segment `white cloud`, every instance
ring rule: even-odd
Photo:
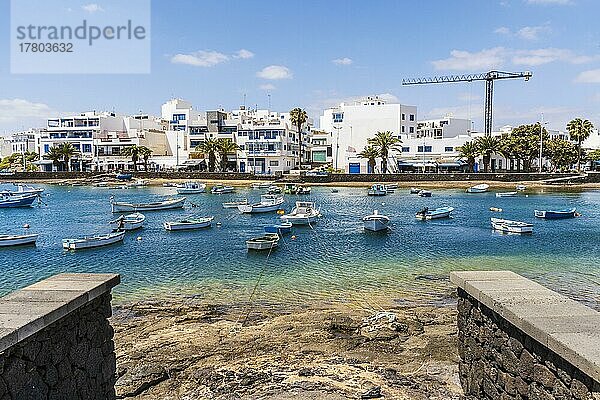
[[[331,60],[333,63],[337,65],[349,65],[353,63],[353,60],[349,58],[345,57],[344,58]]]
[[[505,35],[509,35],[511,34],[511,30],[509,28],[502,26],[504,27],[500,27],[494,30],[494,33]]]
[[[259,86],[260,89],[265,91],[269,91],[277,89],[276,88],[274,85],[269,83],[270,84],[263,84]]]
[[[263,68],[261,71],[257,72],[257,76],[260,78],[272,80],[291,79],[293,75],[292,71],[288,68],[284,66],[278,65],[273,65]]]
[[[570,0],[525,0],[527,4],[551,5],[570,5],[574,3]]]
[[[0,99],[0,126],[4,129],[17,129],[33,127],[40,127],[45,125],[45,119],[66,114],[55,110],[53,108],[43,103],[37,103],[22,99]]]
[[[530,40],[534,41],[539,39],[540,34],[549,33],[551,29],[547,26],[527,26],[518,30],[516,34],[519,37],[526,40]]]
[[[581,72],[577,77],[576,76],[575,82],[580,83],[600,83],[600,69],[595,69],[593,70],[589,70]]]
[[[177,54],[171,58],[171,62],[175,64],[185,64],[200,67],[211,67],[225,62],[229,60],[228,56],[222,53],[214,51],[198,51],[193,53],[185,54]]]
[[[244,49],[240,49],[240,50],[236,52],[233,56],[235,58],[242,59],[246,59],[253,58],[255,54],[248,50]]]
[[[81,8],[85,11],[89,13],[102,12],[105,10],[102,7],[95,3],[90,3],[92,4],[83,5]]]
[[[514,51],[511,62],[516,65],[535,66],[546,64],[557,61],[560,61],[572,64],[583,64],[598,59],[598,56],[583,56],[574,54],[571,50],[554,48],[541,48],[543,49],[523,50]]]
[[[504,62],[503,54],[505,53],[505,49],[501,47],[497,47],[490,49],[485,49],[478,52],[471,52],[459,50],[452,50],[449,58],[440,60],[433,61],[432,64],[436,70],[452,70],[475,71],[492,69],[501,67]]]

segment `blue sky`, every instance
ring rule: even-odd
[[[210,1],[152,0],[151,51],[151,74],[11,74],[9,52],[10,28],[10,1],[0,0],[0,95],[0,133],[41,124],[44,118],[54,114],[92,110],[114,110],[125,113],[144,112],[159,114],[161,104],[173,96],[191,101],[197,109],[234,108],[241,104],[245,93],[247,106],[267,107],[269,93],[273,110],[286,111],[295,106],[306,108],[311,116],[317,117],[321,109],[358,96],[380,94],[392,100],[418,106],[419,117],[440,117],[450,112],[457,117],[473,117],[476,128],[482,129],[484,82],[404,87],[400,84],[403,78],[487,71],[493,69],[508,71],[533,71],[533,78],[528,82],[518,80],[496,82],[494,126],[538,121],[542,112],[550,127],[560,129],[573,117],[585,117],[600,126],[600,31],[597,27],[600,3],[593,0],[506,0],[400,1],[390,0],[270,1]],[[70,6],[87,13],[110,13],[110,2],[101,0],[69,1]]]

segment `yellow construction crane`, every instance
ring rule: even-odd
[[[527,71],[523,72],[512,72],[490,71],[486,73],[474,74],[455,75],[409,79],[403,79],[402,85],[411,85],[428,84],[461,82],[482,81],[486,81],[486,92],[484,113],[485,127],[485,134],[491,134],[492,128],[493,104],[493,84],[494,80],[505,79],[512,79],[523,78],[527,82],[532,76],[532,72]]]

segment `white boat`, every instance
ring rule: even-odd
[[[146,218],[143,214],[139,213],[131,213],[133,214],[122,215],[118,218],[110,222],[111,227],[115,230],[122,230],[129,231],[138,229],[142,227]]]
[[[226,202],[222,203],[222,207],[226,209],[237,208],[241,205],[247,205],[248,203],[248,199],[243,199],[239,200],[230,202]]]
[[[290,222],[294,225],[305,225],[315,223],[321,215],[318,209],[316,209],[313,202],[307,202],[299,201],[295,203],[295,206],[289,214],[282,215],[280,218],[286,222]]]
[[[496,197],[516,197],[518,193],[519,192],[514,191],[512,192],[500,192],[496,193]]]
[[[384,196],[388,194],[388,192],[385,185],[381,184],[373,184],[369,190],[368,191],[368,195],[371,196]]]
[[[516,190],[519,191],[524,191],[528,188],[525,185],[521,184],[520,184],[516,186]]]
[[[62,244],[64,249],[71,250],[85,249],[105,246],[120,242],[124,240],[125,231],[116,231],[118,232],[111,233],[104,235],[98,235],[90,237],[79,238],[73,239],[63,239]]]
[[[211,193],[216,194],[220,194],[233,193],[235,189],[234,188],[233,186],[228,186],[220,184],[216,184],[211,190]]]
[[[480,184],[468,188],[466,191],[468,193],[480,193],[487,192],[490,186],[487,184]]]
[[[388,229],[388,225],[390,221],[389,217],[379,214],[378,210],[374,210],[373,214],[364,217],[363,220],[365,230],[374,231],[380,231]]]
[[[114,197],[111,196],[111,205],[113,213],[122,212],[149,211],[154,211],[171,209],[182,208],[187,198],[184,197],[176,199],[169,199],[161,202],[147,203],[134,203],[118,202],[114,201]]]
[[[276,234],[265,234],[264,236],[258,237],[253,238],[246,241],[246,245],[248,250],[269,250],[273,249],[277,247],[280,239],[279,235],[275,233]]]
[[[27,245],[35,244],[38,238],[38,234],[28,234],[26,235],[0,235],[0,247]]]
[[[274,185],[270,185],[267,190],[267,194],[279,194],[283,193],[283,190],[279,187]]]
[[[180,194],[195,194],[204,193],[205,191],[206,185],[201,183],[195,182],[186,182],[183,187],[178,187],[177,189],[177,193]]]
[[[266,189],[270,188],[273,184],[273,182],[256,182],[251,184],[251,189],[256,189],[254,190],[262,189]]]
[[[395,193],[396,188],[397,190],[398,185],[396,184],[388,184],[390,185],[385,185],[386,192],[389,194]]]
[[[442,207],[434,209],[430,209],[426,207],[416,213],[415,216],[417,219],[424,220],[428,220],[444,218],[448,218],[454,209],[453,207]]]
[[[18,195],[15,194],[11,195],[0,195],[0,208],[6,208],[27,207],[31,207],[36,199],[39,200],[40,198],[39,194],[26,194]]]
[[[411,189],[410,187],[409,193],[412,194],[418,194],[422,189],[414,187],[412,187]]]
[[[268,212],[277,211],[284,202],[283,196],[279,195],[274,195],[266,194],[261,196],[261,201],[257,203],[250,204],[238,205],[238,210],[243,213],[261,213]]]
[[[301,185],[297,187],[296,195],[307,195],[311,193],[311,187],[303,186]]]
[[[430,197],[432,196],[432,192],[427,190],[420,190],[418,194],[418,196],[423,197]]]
[[[184,230],[191,230],[204,228],[211,227],[214,217],[204,217],[206,218],[192,219],[187,219],[176,221],[167,221],[163,223],[164,228],[169,231]]]
[[[494,230],[496,230],[507,233],[512,233],[527,234],[533,232],[533,224],[519,221],[514,221],[502,219],[495,218],[491,218],[491,223]]]
[[[148,182],[146,180],[140,179],[136,179],[135,181],[131,183],[127,183],[125,186],[128,188],[137,188],[144,187],[148,186]]]
[[[43,188],[37,188],[23,184],[16,184],[14,185],[18,187],[16,191],[7,190],[3,191],[0,192],[1,195],[9,196],[16,195],[23,195],[40,194],[45,191],[44,190]]]

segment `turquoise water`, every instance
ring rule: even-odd
[[[46,205],[29,209],[0,209],[2,233],[21,233],[23,224],[30,224],[29,232],[41,234],[36,247],[0,249],[0,295],[60,272],[113,272],[122,274],[122,283],[114,291],[117,302],[144,298],[192,296],[218,302],[253,300],[275,303],[346,302],[361,307],[376,307],[383,298],[400,302],[423,301],[433,303],[446,301],[452,288],[447,279],[448,271],[462,269],[510,269],[598,308],[600,303],[600,191],[531,193],[514,198],[496,198],[494,193],[466,194],[463,190],[434,190],[432,198],[420,198],[401,188],[394,194],[377,198],[366,196],[366,188],[340,188],[337,194],[326,187],[314,187],[311,196],[301,198],[315,201],[325,216],[314,226],[294,228],[295,241],[288,235],[271,254],[246,252],[245,239],[262,233],[262,225],[275,221],[277,214],[243,215],[236,210],[223,209],[220,203],[242,197],[258,201],[261,191],[240,188],[232,195],[199,194],[187,197],[198,206],[186,210],[147,212],[146,228],[127,235],[124,243],[98,249],[70,252],[61,250],[61,238],[107,232],[111,217],[109,198],[112,194],[121,201],[144,202],[175,194],[174,189],[158,187],[122,190],[47,185],[43,199]],[[203,230],[186,232],[166,232],[161,222],[193,215],[212,216],[223,225]],[[535,222],[534,234],[529,236],[505,235],[491,231],[489,220],[493,216]],[[582,214],[581,218],[553,221],[535,220],[533,209],[576,207]],[[423,206],[435,207],[443,205],[455,206],[453,219],[423,222],[414,219],[414,213]],[[387,233],[363,232],[361,218],[374,210],[391,217],[391,230]],[[286,196],[285,210],[289,210],[298,196]],[[491,206],[504,208],[502,213],[489,212]]]

